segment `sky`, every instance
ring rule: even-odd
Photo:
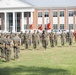
[[[37,7],[58,7],[56,6],[60,7],[59,6],[65,7],[70,6],[76,6],[76,0],[20,0],[22,1],[26,1],[33,5]]]

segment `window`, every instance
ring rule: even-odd
[[[57,17],[58,15],[57,11],[54,11],[53,13],[53,17]]]
[[[72,17],[74,13],[73,11],[69,11],[69,17]]]
[[[13,18],[13,14],[11,13],[9,13],[9,20],[12,20]]]
[[[76,11],[74,11],[74,15],[76,15]]]
[[[49,12],[45,12],[44,15],[45,17],[49,17]]]
[[[27,13],[24,13],[24,17],[27,17]]]
[[[1,24],[0,26],[0,31],[1,29]]]
[[[60,11],[60,17],[64,17],[64,11]]]
[[[58,29],[58,25],[57,24],[53,24],[53,29]]]
[[[42,17],[42,12],[38,12],[38,17]]]
[[[29,11],[29,17],[31,17],[31,13]]]
[[[27,29],[27,25],[25,23],[24,28],[24,30]]]
[[[17,20],[21,19],[20,18],[20,13],[17,13]]]
[[[60,29],[64,29],[64,24],[60,24]]]
[[[27,17],[28,14],[30,18],[31,17],[31,13],[29,12],[25,12],[24,15],[24,17]]]
[[[17,26],[17,32],[20,32],[20,26]]]
[[[9,15],[9,24],[8,28],[7,28],[9,32],[12,32],[13,28],[13,13],[8,13]]]
[[[73,24],[69,24],[69,29],[73,29]]]

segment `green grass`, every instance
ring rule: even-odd
[[[49,45],[48,47],[45,51],[40,45],[39,48],[36,50],[35,51],[32,47],[28,50],[21,50],[20,54],[20,58],[17,60],[13,60],[13,55],[12,53],[11,60],[10,62],[5,62],[4,59],[0,60],[0,75],[76,75],[76,44],[72,43],[74,44],[72,46],[68,46],[68,44],[67,44],[63,47],[62,48],[60,44],[58,44],[58,47],[51,48]]]

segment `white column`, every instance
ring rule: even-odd
[[[5,25],[4,28],[4,32],[8,31],[6,30],[7,28],[6,24],[7,26],[6,22],[7,24],[7,13],[5,11],[4,16]]]
[[[15,12],[13,12],[13,28],[12,32],[15,33]]]
[[[22,12],[22,19],[21,30],[22,31],[24,32],[24,12]]]
[[[31,12],[31,24],[33,24],[33,12]]]
[[[15,30],[17,33],[17,13],[15,13],[15,21],[16,19],[15,24]]]

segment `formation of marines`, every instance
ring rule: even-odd
[[[17,35],[19,34],[15,34],[11,33],[12,34],[1,34],[0,39],[0,56],[1,60],[3,57],[7,62],[10,61],[11,53],[13,48],[14,56],[14,60],[19,58],[19,54],[20,50],[21,40],[19,36]]]
[[[56,31],[55,34],[52,29],[50,33],[47,32],[47,30],[43,30],[43,32],[41,33],[38,31],[34,30],[33,34],[30,30],[29,32],[25,31],[25,33],[21,32],[20,34],[17,33],[15,34],[11,32],[10,34],[5,34],[1,33],[0,40],[0,58],[5,58],[5,59],[7,62],[10,61],[11,57],[10,59],[12,53],[12,49],[14,53],[14,60],[19,59],[20,48],[21,46],[25,46],[25,49],[27,49],[32,45],[33,45],[33,49],[35,49],[36,50],[42,42],[42,46],[46,51],[48,44],[49,43],[50,43],[50,47],[53,47],[58,45],[58,37],[60,37],[61,41],[61,45],[64,46],[66,42],[67,44],[67,41],[69,45],[72,45],[72,40],[74,35],[71,31],[70,29],[69,32],[65,33],[64,32],[63,30],[62,32],[59,36]]]
[[[43,30],[41,34],[39,31],[36,31],[35,29],[33,33],[30,30],[28,33],[26,30],[25,33],[22,33],[22,32],[19,34],[19,36],[21,38],[21,42],[23,46],[23,44],[25,44],[25,48],[28,49],[32,44],[34,49],[38,48],[39,44],[42,43],[42,46],[43,48],[46,49],[48,45],[48,43],[50,43],[50,47],[53,47],[58,45],[58,40],[60,36],[61,44],[63,46],[65,45],[65,43],[68,43],[69,45],[72,45],[72,40],[73,40],[73,38],[75,36],[74,33],[70,30],[66,33],[63,30],[62,33],[59,35],[59,34],[57,34],[57,32],[55,32],[52,29],[50,33],[47,32],[47,30]],[[50,41],[50,42],[49,42]]]

